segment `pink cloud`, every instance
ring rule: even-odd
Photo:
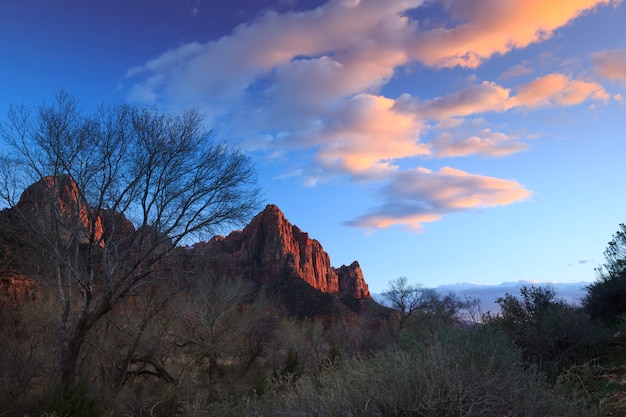
[[[420,104],[419,110],[423,117],[433,120],[443,120],[456,117],[463,117],[480,113],[508,110],[511,106],[509,103],[510,94],[510,90],[502,87],[492,82],[483,82],[483,83],[470,86],[465,89],[447,96],[436,98],[431,100],[427,100]]]
[[[414,115],[394,111],[395,101],[384,97],[365,94],[361,94],[354,97],[328,115],[322,129],[314,134],[314,139],[322,146],[317,153],[316,160],[320,166],[333,171],[348,173],[358,178],[377,178],[384,177],[397,169],[392,161],[409,156],[426,155],[430,152],[425,144],[420,143],[419,135],[422,129],[422,124]]]
[[[626,51],[622,50],[611,50],[594,53],[592,56],[596,71],[603,77],[610,80],[619,82],[621,85],[626,86]]]
[[[447,131],[438,136],[429,143],[435,156],[442,158],[462,157],[472,155],[479,155],[493,157],[499,157],[508,155],[519,152],[527,148],[525,143],[518,141],[503,133],[499,132],[494,132],[489,129],[484,129],[469,137],[463,138],[451,131]]]
[[[364,215],[346,224],[353,226],[367,228],[382,228],[394,226],[402,226],[415,231],[421,231],[423,223],[439,220],[446,213],[506,205],[525,200],[532,194],[516,181],[472,174],[453,168],[445,167],[436,172],[423,168],[412,169],[397,173],[388,185],[383,188],[380,195],[385,200],[383,204]]]
[[[416,63],[434,67],[476,67],[489,58],[551,37],[555,30],[595,7],[620,2],[616,0],[570,0],[562,2],[539,0],[441,0],[449,19],[447,26],[427,26],[410,18],[412,9],[429,6],[425,0],[332,0],[310,11],[283,13],[269,12],[236,28],[232,33],[214,41],[184,45],[128,71],[126,81],[131,83],[130,98],[179,106],[199,105],[220,123],[219,130],[243,142],[248,149],[263,149],[269,157],[287,158],[288,153],[305,152],[308,165],[292,169],[309,185],[337,176],[347,176],[357,182],[370,181],[376,186],[388,182],[381,192],[385,203],[351,223],[363,227],[387,227],[398,224],[419,229],[423,223],[436,220],[448,212],[509,204],[527,198],[530,193],[514,181],[474,175],[448,167],[434,173],[423,169],[400,169],[400,160],[417,157],[504,156],[526,148],[523,142],[504,133],[466,126],[466,119],[479,114],[505,112],[518,108],[530,109],[546,106],[570,106],[590,100],[606,101],[610,95],[597,83],[553,73],[512,89],[493,82],[474,83],[447,96],[419,99],[406,93],[395,100],[382,95],[380,91],[399,70]],[[516,66],[503,74],[503,78],[530,74],[529,66]],[[607,74],[616,74],[606,62],[607,57],[594,56],[597,67]]]
[[[501,76],[502,79],[507,79],[531,74],[535,71],[533,68],[523,64],[519,64],[505,71]]]
[[[598,83],[579,80],[573,80],[568,76],[561,74],[549,74],[548,76],[541,77],[519,87],[514,102],[516,106],[531,107],[535,107],[555,105],[562,106],[569,106],[579,104],[589,99],[605,101],[610,100],[610,95]]]
[[[571,0],[558,2],[541,0],[475,0],[470,2],[463,0],[445,0],[441,2],[450,13],[453,20],[460,23],[450,28],[440,28],[420,33],[411,39],[413,58],[430,66],[439,67],[449,67],[460,66],[474,68],[493,55],[507,53],[513,49],[525,47],[532,43],[539,42],[551,37],[556,30],[587,11],[601,5],[618,4],[620,0]]]

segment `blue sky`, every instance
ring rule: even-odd
[[[167,112],[198,105],[219,139],[239,146],[255,161],[266,202],[278,205],[292,222],[322,243],[335,267],[358,260],[372,292],[384,291],[389,280],[402,276],[429,287],[467,282],[491,285],[522,280],[571,283],[594,280],[594,268],[603,262],[603,250],[620,223],[626,221],[626,124],[626,6],[615,0],[431,0],[233,0],[221,2],[198,0],[57,0],[12,0],[0,2],[0,114],[4,115],[11,104],[33,105],[52,98],[62,88],[79,98],[86,109],[102,102],[156,103]]]

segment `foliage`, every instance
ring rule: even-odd
[[[583,305],[592,318],[597,319],[606,323],[614,324],[619,320],[619,316],[626,314],[626,224],[620,224],[620,228],[608,245],[604,253],[606,262],[602,267],[596,269],[597,277],[596,281],[586,287],[587,293],[583,301]]]
[[[509,345],[500,334],[477,328],[470,330],[449,329],[408,339],[400,349],[392,347],[369,358],[361,357],[327,367],[320,373],[303,377],[286,392],[246,400],[230,406],[227,413],[221,413],[217,406],[205,413],[197,411],[189,415],[204,416],[238,415],[275,416],[413,416],[437,417],[456,416],[546,416],[550,415],[595,416],[595,410],[579,398],[557,390],[551,390],[540,375],[523,367],[519,351]]]
[[[84,381],[79,381],[67,388],[61,388],[54,390],[49,399],[45,409],[42,411],[42,415],[46,415],[55,414],[59,416],[84,417],[99,417],[103,410],[102,406],[99,402],[89,391],[88,384]]]
[[[388,290],[381,294],[389,303],[392,308],[396,310],[401,330],[406,326],[410,319],[418,323],[426,322],[427,326],[432,328],[440,324],[451,324],[460,320],[459,314],[461,310],[470,308],[477,303],[477,300],[468,299],[462,300],[453,293],[442,296],[433,289],[424,288],[420,285],[409,284],[407,277],[400,277],[388,283]]]
[[[538,365],[541,369],[558,373],[563,366],[572,363],[591,350],[597,347],[602,339],[602,335],[596,326],[590,322],[589,317],[579,308],[570,305],[561,299],[557,298],[556,293],[549,287],[524,286],[520,290],[519,298],[509,294],[497,300],[502,312],[497,316],[488,315],[484,317],[485,323],[504,332],[517,347],[521,348],[525,361]]]
[[[39,253],[39,278],[58,294],[57,312],[60,345],[58,363],[62,385],[69,389],[80,373],[80,359],[88,333],[127,297],[135,293],[152,289],[168,277],[162,261],[191,236],[214,232],[218,227],[244,222],[257,206],[258,193],[251,161],[238,151],[212,141],[212,134],[204,128],[202,116],[194,109],[173,115],[160,113],[155,107],[135,107],[123,104],[98,107],[97,111],[87,115],[80,107],[78,100],[61,91],[52,104],[42,104],[34,109],[18,106],[11,107],[4,122],[0,124],[0,137],[4,140],[6,152],[0,160],[0,197],[8,207],[9,218],[5,227],[15,226],[16,235],[28,241]],[[36,182],[42,189],[26,196],[26,202],[19,199],[25,189]],[[150,308],[163,305],[165,300],[154,298]]]

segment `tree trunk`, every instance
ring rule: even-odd
[[[65,391],[69,389],[76,381],[78,370],[78,360],[83,338],[76,335],[67,340],[62,344],[60,358],[61,382],[61,388]]]

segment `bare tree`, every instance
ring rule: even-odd
[[[10,107],[6,121],[0,124],[0,136],[6,144],[0,167],[1,196],[8,208],[9,224],[19,223],[26,231],[16,228],[42,256],[46,263],[41,276],[56,286],[58,297],[58,316],[60,343],[60,381],[63,387],[71,386],[78,374],[80,352],[88,332],[125,297],[151,286],[172,264],[170,257],[179,245],[196,236],[214,232],[217,228],[245,222],[257,207],[258,193],[254,171],[249,159],[235,149],[212,140],[212,132],[204,128],[202,115],[194,109],[173,115],[160,113],[155,107],[137,107],[124,104],[100,106],[97,111],[87,115],[79,106],[78,100],[61,91],[51,104],[43,104],[33,109],[22,106]]]
[[[381,294],[389,301],[392,308],[396,310],[398,314],[401,329],[403,328],[410,317],[415,317],[420,321],[429,320],[433,326],[439,323],[445,323],[450,324],[460,321],[460,312],[471,308],[477,304],[478,300],[467,298],[463,300],[458,297],[453,293],[442,296],[433,289],[411,284],[409,284],[407,277],[400,277],[388,283],[389,289]]]
[[[423,301],[421,287],[416,285],[411,285],[406,277],[400,277],[396,279],[388,282],[388,290],[381,294],[388,300],[392,307],[397,311],[400,323],[400,328],[404,328],[406,320],[422,307]]]
[[[238,376],[244,374],[260,354],[264,342],[270,331],[266,325],[269,318],[269,303],[263,292],[258,293],[253,283],[236,277],[217,276],[204,272],[194,279],[194,293],[186,303],[187,307],[179,313],[183,324],[183,331],[178,337],[187,354],[188,360],[181,373],[181,380],[190,372],[194,370],[194,364],[208,362],[208,375],[211,380],[217,376],[218,361],[223,358],[228,358],[232,366],[242,369]]]

